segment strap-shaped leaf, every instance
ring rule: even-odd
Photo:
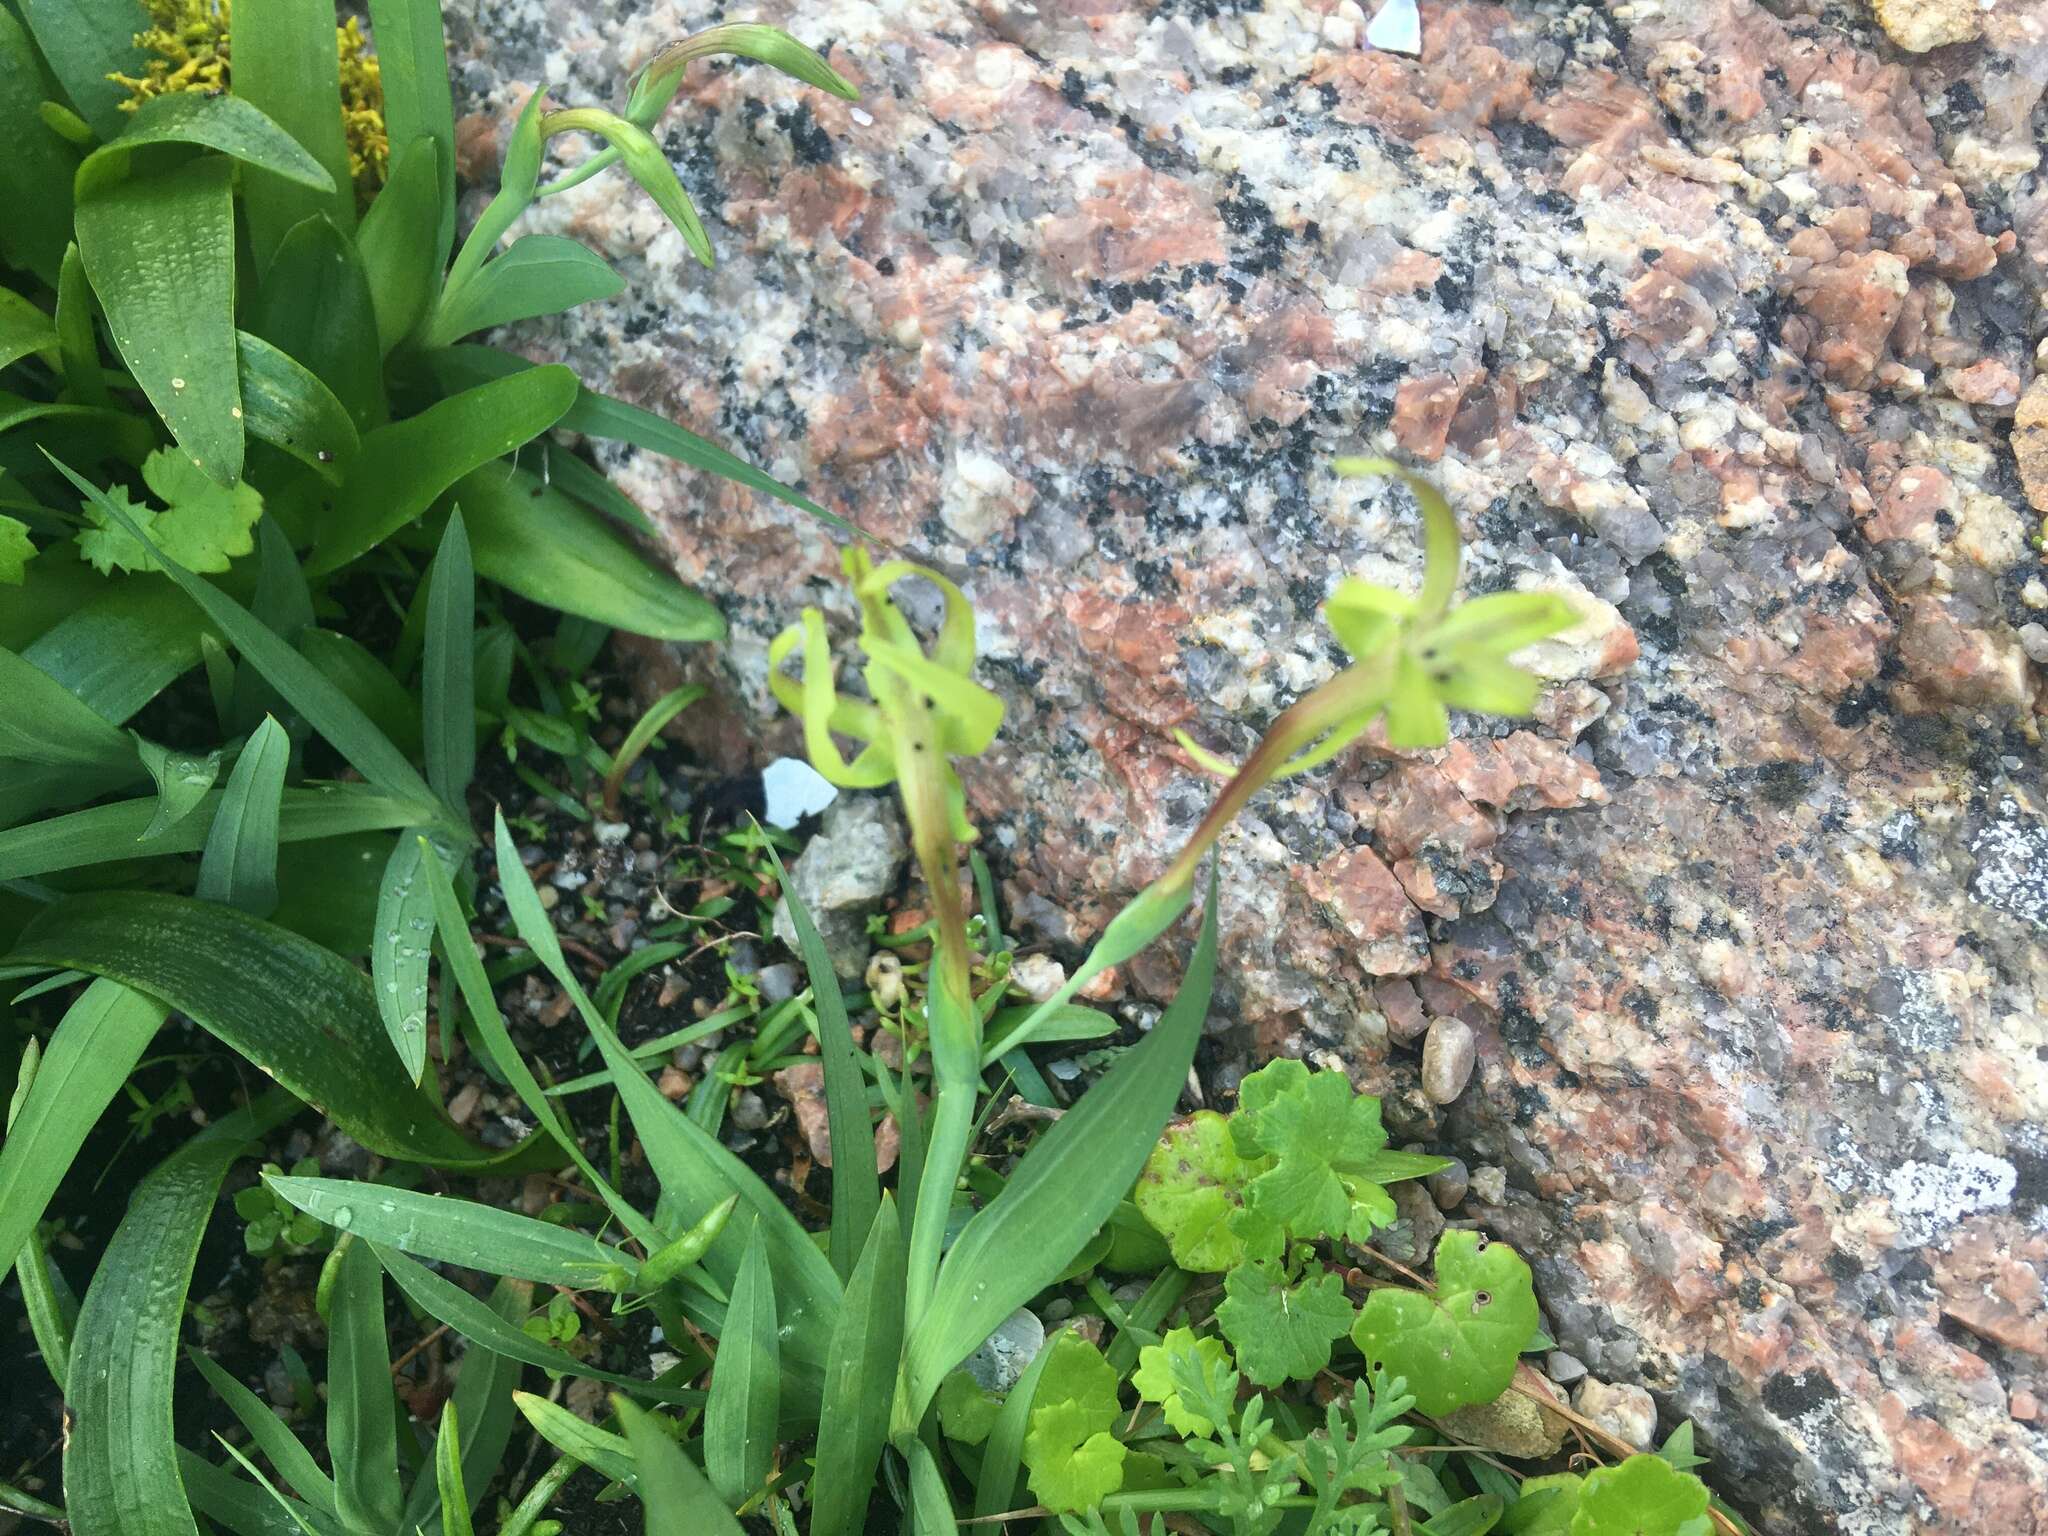
[[[387,354],[415,330],[433,300],[445,254],[436,249],[441,202],[439,147],[435,140],[421,136],[407,143],[394,138],[389,177],[362,220],[357,243],[374,310],[380,349]]]
[[[209,154],[182,166],[98,188],[76,208],[79,251],[121,358],[181,448],[214,480],[230,486],[240,479],[244,445],[234,318],[235,253],[230,160]]]
[[[245,428],[250,434],[287,452],[327,481],[338,484],[351,465],[360,446],[357,430],[345,407],[317,375],[262,338],[245,331],[237,331],[239,377]]]
[[[383,1276],[369,1247],[361,1241],[342,1240],[330,1284],[326,1286],[329,1325],[327,1438],[334,1466],[337,1513],[346,1529],[370,1532],[396,1530],[403,1502],[397,1467],[397,1435],[383,1297]]]
[[[116,979],[183,1012],[304,1099],[323,1109],[354,1138],[381,1155],[454,1167],[487,1168],[514,1156],[475,1144],[446,1121],[425,1094],[410,1084],[387,1044],[364,976],[346,961],[298,935],[234,909],[184,897],[136,890],[74,896],[45,907],[25,928],[8,962],[47,965]]]
[[[273,1094],[246,1109],[224,1117],[186,1142],[143,1180],[102,1257],[80,1311],[68,1386],[71,1420],[64,1460],[65,1503],[73,1530],[137,1536],[196,1536],[197,1529],[185,1499],[175,1447],[172,1394],[185,1299],[200,1241],[226,1171],[250,1140],[279,1123],[296,1108],[285,1094]]]
[[[0,122],[8,136],[7,153],[0,155],[0,203],[9,213],[0,223],[0,260],[31,272],[53,288],[58,282],[64,253],[72,232],[71,181],[80,153],[70,144],[42,126],[39,109],[50,93],[42,62],[14,13],[0,7]],[[119,89],[101,79],[98,85],[118,96]],[[54,9],[54,0],[38,0],[45,8]],[[98,41],[124,42],[119,36]]]
[[[579,384],[569,369],[554,365],[491,383],[435,403],[417,415],[366,434],[353,473],[322,522],[307,575],[325,575],[354,560],[420,516],[444,492],[465,475],[522,446],[555,423],[574,399]]]
[[[850,1280],[828,1355],[813,1477],[810,1536],[853,1536],[863,1529],[875,1473],[888,1433],[904,1324],[905,1245],[895,1203],[885,1196]]]
[[[139,72],[145,59],[134,37],[146,24],[146,14],[133,0],[23,0],[18,7],[51,71],[79,114],[103,140],[116,137],[127,121],[120,107],[128,92],[110,77]],[[32,81],[41,72],[30,71]]]
[[[243,177],[242,198],[259,265],[299,220],[320,212],[345,231],[355,227],[355,194],[343,121],[334,11],[322,0],[265,0],[232,19],[232,97],[219,99],[262,110],[277,133],[289,139],[300,163],[318,170],[318,178],[287,173],[268,161],[253,163]]]
[[[77,172],[74,195],[83,203],[100,187],[119,179],[133,149],[150,144],[182,143],[212,149],[289,182],[317,192],[333,193],[336,185],[326,169],[280,123],[240,94],[246,65],[241,32],[237,32],[237,95],[226,96],[184,91],[163,94],[146,101],[128,120],[122,132],[87,157]],[[276,10],[279,0],[272,0],[265,10]]]
[[[423,342],[430,346],[446,345],[472,333],[535,317],[559,313],[583,304],[613,297],[624,289],[624,279],[596,254],[575,240],[553,235],[533,234],[519,238],[502,254],[485,264],[453,300],[442,306]]]
[[[33,1078],[10,1119],[7,1138],[0,1146],[0,1274],[10,1269],[91,1130],[161,1026],[167,1010],[160,1002],[108,981],[94,981],[67,1010],[49,1040]]]
[[[780,1366],[774,1291],[765,1245],[757,1232],[750,1239],[732,1287],[705,1412],[703,1442],[705,1473],[727,1509],[738,1508],[764,1486],[773,1462],[780,1403]]]
[[[1208,1007],[1217,947],[1214,878],[1201,931],[1174,1002],[1142,1042],[1124,1055],[1024,1156],[995,1199],[969,1221],[946,1255],[930,1307],[906,1347],[905,1364],[910,1411],[920,1416],[946,1373],[973,1351],[1006,1316],[1058,1277],[1124,1197],[1170,1116],[1193,1058]]]
[[[195,894],[201,900],[224,903],[259,917],[267,917],[278,905],[277,862],[281,797],[290,748],[289,738],[273,718],[267,717],[238,757],[208,832]]]
[[[401,147],[425,138],[433,143],[438,187],[438,215],[434,226],[432,272],[438,276],[447,263],[454,239],[456,186],[455,136],[452,88],[439,0],[368,0],[372,31],[376,40],[385,105],[384,112],[389,142]]]

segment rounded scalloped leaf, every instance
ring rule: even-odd
[[[1201,1438],[1211,1435],[1215,1426],[1211,1420],[1186,1406],[1174,1382],[1172,1360],[1176,1354],[1192,1354],[1199,1359],[1205,1376],[1229,1365],[1229,1351],[1219,1339],[1197,1338],[1189,1328],[1170,1329],[1160,1344],[1142,1347],[1138,1364],[1131,1379],[1142,1400],[1159,1404],[1167,1424],[1182,1436]]]
[[[1270,1165],[1265,1159],[1248,1161],[1240,1155],[1223,1115],[1203,1110],[1169,1129],[1149,1156],[1135,1188],[1133,1200],[1146,1220],[1165,1237],[1174,1261],[1180,1268],[1199,1273],[1216,1273],[1230,1269],[1246,1257],[1245,1242],[1232,1227],[1232,1218],[1242,1209],[1245,1189],[1250,1179]]]
[[[1436,1252],[1436,1291],[1433,1295],[1392,1287],[1373,1291],[1352,1330],[1353,1340],[1369,1361],[1406,1378],[1420,1412],[1437,1417],[1469,1404],[1491,1401],[1510,1385],[1521,1349],[1538,1326],[1539,1317],[1529,1267],[1513,1249],[1469,1230],[1445,1233]]]
[[[1709,1492],[1697,1476],[1675,1470],[1659,1456],[1638,1453],[1617,1466],[1601,1468],[1585,1476],[1576,1513],[1569,1528],[1570,1536],[1710,1536]]]
[[[1354,1313],[1339,1276],[1327,1271],[1311,1274],[1295,1285],[1286,1285],[1276,1265],[1250,1262],[1233,1269],[1225,1278],[1226,1300],[1216,1308],[1216,1321],[1234,1349],[1245,1377],[1269,1389],[1289,1380],[1310,1380],[1330,1362],[1332,1344],[1351,1327]]]
[[[1034,1408],[1023,1451],[1031,1491],[1049,1510],[1077,1513],[1094,1507],[1122,1486],[1125,1447],[1107,1431],[1094,1428],[1094,1418],[1081,1403],[1066,1400],[1046,1408]]]
[[[1565,1472],[1524,1479],[1516,1503],[1508,1509],[1500,1527],[1502,1536],[1568,1536],[1578,1507],[1584,1480],[1578,1473]]]

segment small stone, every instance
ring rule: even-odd
[[[1473,1171],[1470,1182],[1470,1193],[1483,1203],[1490,1206],[1499,1206],[1504,1202],[1506,1191],[1506,1173],[1504,1168],[1497,1166],[1483,1166]]]
[[[1611,1385],[1589,1376],[1582,1380],[1573,1395],[1574,1405],[1579,1413],[1602,1429],[1641,1451],[1655,1449],[1658,1414],[1648,1390],[1633,1384]]]
[[[1535,1460],[1556,1455],[1562,1447],[1568,1425],[1559,1415],[1545,1410],[1537,1401],[1521,1392],[1510,1390],[1492,1402],[1473,1404],[1456,1410],[1438,1421],[1457,1441],[1511,1457]]]
[[[2037,376],[2016,406],[2010,440],[2028,501],[2036,511],[2048,513],[2048,371]]]
[[[1587,1366],[1574,1356],[1564,1350],[1552,1350],[1545,1358],[1545,1370],[1552,1380],[1560,1385],[1567,1386],[1587,1376]]]
[[[1876,19],[1894,43],[1909,52],[1922,53],[1941,47],[1972,41],[1981,35],[1982,23],[1978,0],[1872,0]]]
[[[2031,622],[2020,627],[2017,633],[2023,649],[2030,660],[2038,664],[2048,665],[2048,627],[2036,622]]]
[[[729,1112],[731,1123],[737,1129],[750,1132],[762,1130],[770,1123],[771,1113],[760,1095],[751,1090],[742,1090],[734,1099]]]
[[[1034,1002],[1044,1002],[1056,994],[1068,978],[1065,969],[1060,963],[1046,955],[1036,954],[1021,957],[1013,964],[1010,981]]]
[[[1414,1181],[1401,1181],[1392,1186],[1390,1191],[1400,1215],[1398,1226],[1406,1231],[1409,1241],[1409,1252],[1395,1255],[1406,1263],[1421,1264],[1433,1253],[1445,1226],[1444,1217],[1426,1190]]]
[[[1045,1324],[1029,1310],[1020,1308],[1003,1321],[965,1361],[962,1366],[984,1390],[997,1394],[1006,1393],[1020,1377],[1046,1343]]]
[[[1421,1077],[1423,1090],[1431,1101],[1440,1105],[1450,1104],[1458,1098],[1471,1078],[1476,1061],[1475,1035],[1469,1026],[1456,1019],[1438,1018],[1430,1024],[1425,1042]]]
[[[1410,1044],[1424,1035],[1429,1027],[1429,1019],[1411,981],[1404,977],[1381,980],[1374,986],[1374,995],[1386,1020],[1389,1037],[1399,1044]]]
[[[790,879],[824,942],[838,976],[849,981],[861,976],[869,956],[865,919],[894,887],[907,850],[900,822],[892,803],[878,795],[844,796],[826,809],[821,829],[790,869]],[[774,910],[774,935],[794,953],[797,935],[785,899]]]
[[[755,979],[763,1001],[772,1005],[785,1001],[795,994],[798,988],[798,970],[795,965],[785,962],[764,967],[758,972]]]
[[[689,1073],[671,1065],[663,1069],[656,1086],[663,1097],[673,1102],[683,1100],[692,1090],[695,1080]]]
[[[1427,1182],[1429,1190],[1438,1207],[1447,1212],[1457,1207],[1465,1198],[1470,1186],[1470,1171],[1462,1160],[1452,1159],[1449,1166],[1430,1176]]]
[[[558,907],[560,900],[560,891],[553,885],[544,885],[539,888],[537,893],[540,904],[544,910],[553,911]]]

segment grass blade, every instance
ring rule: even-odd
[[[476,747],[474,664],[475,586],[471,552],[459,506],[450,516],[433,563],[426,615],[422,680],[423,739],[429,783],[458,817],[466,819],[465,798],[474,771]]]
[[[403,1503],[398,1475],[396,1421],[383,1299],[382,1273],[367,1243],[344,1238],[328,1296],[329,1322],[327,1439],[335,1474],[336,1511],[344,1525],[357,1531],[396,1531]]]
[[[622,1397],[613,1400],[634,1457],[640,1495],[646,1508],[646,1536],[743,1536],[742,1527],[679,1445],[646,1412]]]
[[[93,581],[95,591],[20,649],[21,657],[52,677],[109,723],[121,724],[200,660],[200,637],[211,629],[205,618],[173,584],[157,574]]]
[[[241,478],[244,445],[233,307],[234,247],[230,160],[210,154],[181,166],[101,188],[78,206],[75,217],[79,250],[119,355],[181,448],[215,481],[230,486]]]
[[[198,899],[230,905],[258,917],[266,917],[277,907],[278,826],[284,777],[290,750],[289,739],[273,717],[267,717],[245,746],[227,783],[210,828],[195,889]]]
[[[571,1229],[491,1205],[348,1180],[269,1175],[265,1185],[291,1205],[340,1230],[417,1257],[497,1275],[574,1288],[597,1288],[608,1269],[633,1270],[636,1260],[618,1248]]]
[[[167,575],[197,603],[231,644],[366,780],[392,794],[415,800],[425,810],[438,804],[428,784],[345,695],[284,640],[218,588],[171,561],[164,560]],[[147,544],[147,538],[120,507],[61,462],[56,465],[83,494]],[[161,550],[151,550],[162,561]]]
[[[1021,1159],[998,1197],[971,1219],[947,1253],[931,1304],[906,1354],[910,1411],[920,1417],[942,1378],[983,1341],[998,1323],[1057,1277],[1122,1200],[1172,1112],[1199,1042],[1214,973],[1216,921],[1213,881],[1200,936],[1174,1002],[1144,1040],[1124,1055]]]
[[[25,927],[8,963],[31,963],[111,977],[183,1012],[301,1098],[321,1108],[359,1142],[383,1156],[461,1168],[484,1168],[511,1162],[518,1154],[484,1149],[448,1123],[426,1094],[407,1081],[385,1042],[366,976],[341,958],[298,935],[234,909],[185,897],[138,891],[112,891],[67,898],[42,909]]]
[[[830,1345],[811,1488],[812,1508],[811,1536],[853,1536],[863,1528],[876,1471],[888,1433],[902,1343],[906,1252],[894,1201],[884,1198],[849,1283]]]
[[[1022,1469],[1022,1453],[1038,1382],[1053,1351],[1043,1347],[1009,1390],[983,1447],[982,1460],[977,1480],[974,1513],[981,1520],[1018,1506],[1015,1501]]]
[[[612,768],[605,778],[603,789],[603,803],[607,817],[616,821],[618,816],[620,791],[628,773],[666,725],[684,709],[705,695],[707,690],[701,685],[688,685],[671,691],[651,705],[630,730],[615,754]]]
[[[344,231],[355,228],[355,197],[342,118],[334,7],[324,0],[266,0],[234,18],[232,96],[260,110],[302,150],[300,157],[323,171],[324,189],[256,168],[244,174],[242,195],[258,265],[265,263],[292,226],[313,213],[322,213]]]
[[[767,846],[799,941],[799,948],[812,991],[824,1076],[833,1161],[830,1251],[833,1266],[843,1279],[850,1276],[880,1203],[880,1187],[865,1083],[833,965],[816,927],[772,844]]]
[[[141,856],[192,853],[202,848],[222,798],[222,791],[208,791],[185,816],[138,848],[159,812],[159,797],[148,796],[76,811],[17,828],[0,830],[0,881],[31,878],[57,870],[79,868]],[[278,835],[281,843],[316,840],[401,826],[417,818],[420,806],[356,782],[286,789],[281,798]]]
[[[324,215],[312,215],[292,227],[265,266],[247,329],[287,354],[320,379],[344,407],[358,431],[366,432],[387,418],[374,304],[355,244]]]
[[[606,1479],[637,1488],[638,1472],[629,1443],[622,1436],[603,1430],[549,1400],[524,1392],[515,1395],[515,1405],[537,1434],[566,1455],[571,1456]]]
[[[65,1502],[73,1530],[137,1536],[198,1536],[181,1481],[175,1451],[172,1394],[185,1299],[200,1241],[226,1171],[250,1139],[281,1122],[297,1108],[286,1095],[274,1093],[250,1108],[225,1117],[189,1140],[141,1182],[98,1267],[79,1316],[67,1391],[72,1418],[64,1459]]]
[[[907,1450],[915,1536],[957,1536],[957,1527],[950,1495],[941,1470],[929,1446],[922,1440],[912,1439]]]
[[[453,1399],[445,1404],[435,1446],[435,1482],[440,1503],[443,1536],[475,1536],[464,1478],[459,1431],[459,1411]]]
[[[335,1513],[335,1484],[321,1469],[313,1456],[264,1400],[199,1350],[187,1350],[187,1357],[243,1425],[257,1448],[267,1457],[276,1472],[300,1499],[330,1517]]]
[[[443,346],[466,335],[531,318],[563,312],[579,305],[615,297],[625,286],[624,279],[597,254],[575,240],[553,235],[529,234],[518,239],[500,255],[487,262],[438,312],[422,342],[428,346]]]
[[[477,1344],[509,1359],[557,1373],[584,1377],[620,1387],[652,1400],[686,1406],[702,1403],[705,1394],[635,1379],[587,1365],[562,1351],[550,1348],[498,1314],[492,1306],[391,1248],[372,1242],[370,1246],[389,1275],[420,1310]]]
[[[419,831],[402,832],[387,860],[380,884],[375,924],[370,945],[373,991],[381,1022],[406,1075],[416,1084],[422,1082],[427,1058],[427,1000],[433,926],[432,891],[423,874],[424,865],[441,861],[444,855]]]
[[[351,700],[390,743],[410,759],[422,756],[423,748],[418,701],[385,663],[350,636],[309,624],[291,637],[296,649]]]
[[[162,835],[190,815],[206,797],[217,781],[223,753],[217,748],[203,757],[174,753],[137,735],[133,737],[138,754],[157,785],[157,809],[139,840],[145,843]]]
[[[452,93],[439,0],[370,0],[369,11],[380,67],[389,142],[407,146],[424,137],[435,145],[439,200],[432,271],[437,277],[445,269],[454,241],[456,185],[455,136]]]
[[[442,399],[413,416],[366,433],[353,473],[322,520],[307,575],[321,577],[356,559],[416,519],[458,480],[529,442],[556,423],[575,398],[579,385],[569,368],[551,364]]]
[[[765,1484],[772,1466],[780,1404],[780,1364],[774,1291],[765,1247],[757,1228],[750,1238],[731,1291],[704,1418],[703,1452],[706,1475],[728,1509],[739,1508]]]
[[[650,1164],[662,1186],[664,1207],[681,1223],[695,1224],[733,1192],[756,1218],[779,1283],[778,1303],[791,1376],[807,1413],[821,1382],[820,1374],[840,1306],[840,1284],[827,1259],[770,1188],[741,1161],[665,1099],[632,1060],[568,966],[551,923],[522,864],[500,812],[495,826],[498,876],[515,929],[573,1000],[605,1059]],[[742,1223],[730,1223],[702,1259],[707,1270],[729,1290],[747,1242]]]
[[[473,1514],[496,1475],[517,1419],[513,1399],[525,1366],[480,1345],[472,1345],[461,1356],[452,1402],[466,1428],[461,1431],[460,1464],[470,1503],[464,1514]],[[441,1494],[435,1479],[416,1478],[401,1527],[407,1531],[431,1529],[442,1510]],[[531,1311],[532,1287],[522,1282],[500,1279],[489,1298],[492,1311],[515,1326]]]
[[[50,1037],[34,1076],[17,1098],[5,1142],[0,1144],[0,1274],[12,1267],[84,1141],[163,1022],[167,1009],[155,1000],[108,981],[94,981],[69,1008]]]

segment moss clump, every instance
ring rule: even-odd
[[[109,77],[131,91],[123,109],[133,111],[147,100],[177,92],[219,93],[231,89],[231,0],[142,0],[153,25],[135,36],[136,45],[150,56],[140,76],[114,74]],[[389,150],[379,66],[355,17],[335,27],[342,113],[352,179],[359,202],[366,204],[386,178]]]

